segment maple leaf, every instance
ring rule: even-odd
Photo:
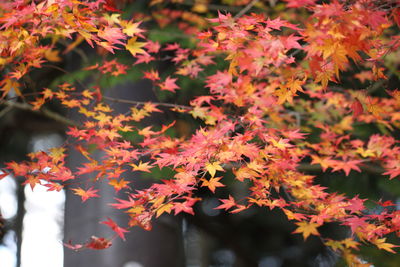
[[[323,158],[316,155],[311,155],[312,160],[311,163],[312,165],[317,164],[321,165],[323,171],[325,172],[327,168],[331,167],[334,162],[330,157],[325,157]]]
[[[224,171],[224,170],[220,164],[220,162],[216,161],[212,162],[207,162],[205,166],[206,170],[210,173],[211,177],[214,177],[216,173],[216,171]]]
[[[211,178],[208,180],[204,179],[200,180],[202,181],[202,185],[200,186],[208,187],[214,194],[217,187],[224,187],[226,186],[218,181],[223,178],[221,177],[213,177],[215,178]]]
[[[383,173],[385,175],[390,175],[389,179],[391,180],[392,179],[400,175],[400,166],[397,162],[397,166],[396,166],[392,169],[390,169]]]
[[[290,210],[286,209],[283,209],[284,212],[289,220],[295,220],[300,221],[306,219],[306,218],[303,214],[299,213],[295,213]]]
[[[194,215],[194,213],[193,209],[190,205],[190,203],[186,202],[176,202],[173,204],[174,214],[176,215],[180,213],[180,212],[184,212],[189,214]]]
[[[32,105],[32,110],[39,110],[45,103],[45,99],[43,98],[38,98],[34,101],[29,103]]]
[[[112,179],[109,181],[109,185],[113,186],[116,191],[117,192],[124,188],[129,188],[128,184],[131,183],[123,179]]]
[[[49,150],[51,158],[52,157],[52,162],[56,163],[60,161],[64,161],[65,156],[66,158],[65,151],[66,149],[63,147],[54,147]]]
[[[355,170],[359,172],[361,172],[361,170],[357,165],[361,163],[363,161],[361,160],[351,160],[349,161],[344,162],[340,161],[333,161],[332,164],[332,168],[333,168],[332,172],[342,170],[345,172],[346,176],[348,176],[351,170]]]
[[[178,87],[175,82],[176,82],[177,78],[171,78],[169,75],[164,82],[159,84],[161,90],[172,91],[170,92],[175,92],[176,89],[179,89],[179,85]]]
[[[126,25],[124,25],[123,33],[124,33],[129,36],[132,37],[135,35],[137,35],[141,37],[144,37],[140,34],[145,31],[144,30],[139,28],[141,22],[137,22],[135,23],[131,21],[127,22],[129,23],[122,23]]]
[[[33,192],[34,187],[38,184],[40,185],[41,183],[39,178],[37,177],[39,176],[33,175],[26,175],[25,178],[26,179],[24,183],[22,184],[24,185],[29,184]]]
[[[311,222],[303,221],[304,222],[299,222],[295,224],[299,226],[298,227],[293,233],[300,233],[304,236],[303,237],[305,241],[310,235],[319,235],[319,233],[317,230],[317,229],[320,225],[321,224]]]
[[[227,210],[237,205],[234,199],[230,194],[228,199],[219,199],[219,200],[224,203],[215,208],[216,209],[223,209]]]
[[[272,144],[275,147],[281,150],[286,150],[284,149],[289,148],[293,146],[293,145],[290,144],[288,139],[284,139],[280,138],[277,142],[274,138],[270,138],[269,140]]]
[[[338,241],[330,239],[329,240],[325,242],[325,246],[326,245],[330,247],[335,251],[340,251],[344,249],[343,245],[341,241]]]
[[[326,89],[327,86],[329,81],[337,82],[333,75],[334,72],[329,70],[325,70],[327,71],[317,71],[317,74],[315,80],[316,83],[321,82],[322,88],[325,89]]]
[[[109,248],[112,244],[111,240],[107,239],[108,238],[92,236],[90,239],[90,241],[85,244],[84,247],[92,249],[100,250],[104,249]]]
[[[355,239],[352,238],[347,238],[343,240],[342,239],[342,243],[346,246],[344,247],[349,248],[357,249],[359,245],[359,243],[353,240]]]
[[[129,232],[124,228],[118,226],[111,218],[107,217],[107,221],[105,221],[101,222],[101,223],[106,225],[110,227],[119,237],[125,241],[125,233]]]
[[[165,212],[169,214],[171,211],[174,205],[171,203],[167,203],[162,205],[158,208],[157,208],[156,212],[156,216],[157,218]]]
[[[361,199],[357,196],[355,197],[354,197],[348,201],[349,205],[345,207],[348,210],[352,213],[360,213],[361,211],[365,209],[364,204],[365,199]]]
[[[144,74],[143,78],[153,80],[151,81],[156,81],[160,79],[159,74],[157,70],[152,70],[149,72],[143,72]]]
[[[162,110],[158,109],[156,104],[150,102],[146,102],[143,106],[143,110],[144,110],[149,113],[156,112],[162,112]]]
[[[349,217],[351,218],[346,218],[346,220],[344,223],[344,225],[346,225],[350,226],[351,231],[354,233],[360,228],[364,228],[367,227],[368,223],[367,223],[365,218],[353,217]]]
[[[114,0],[105,0],[105,3],[103,3],[102,8],[103,8],[108,11],[113,12],[121,12],[121,10],[118,10],[116,7],[114,2],[112,1]]]
[[[77,188],[72,188],[72,190],[74,193],[75,194],[81,196],[82,200],[82,202],[84,202],[88,199],[94,197],[99,197],[98,193],[97,195],[96,193],[100,190],[94,189],[92,187],[86,190],[83,189],[79,187]]]
[[[245,180],[243,179],[250,179],[254,177],[259,177],[260,175],[254,170],[250,168],[246,167],[242,167],[238,169],[234,169],[234,173],[236,178],[237,179],[242,182]]]
[[[230,211],[230,213],[234,214],[237,213],[238,213],[248,208],[248,206],[240,204],[237,204],[236,207],[236,209]]]
[[[19,89],[20,85],[19,84],[16,80],[8,78],[6,78],[0,82],[0,91],[3,91],[3,95],[0,98],[4,98],[10,91],[10,90],[14,90],[17,95],[22,96],[22,94]]]
[[[76,244],[74,245],[70,239],[67,243],[63,243],[64,246],[68,248],[73,250],[78,251],[84,248],[84,245],[80,244]]]
[[[118,44],[123,45],[124,43],[120,40],[125,40],[126,38],[121,29],[116,27],[107,27],[102,30],[99,30],[98,32],[98,36],[106,40],[111,44]]]
[[[294,25],[290,23],[285,20],[281,20],[278,16],[278,18],[272,20],[268,19],[266,23],[267,23],[267,27],[277,30],[280,30],[282,26],[283,27],[286,27],[291,28],[296,30],[300,29]],[[304,0],[299,0],[302,1]]]
[[[154,41],[149,40],[146,45],[146,48],[149,53],[158,53],[161,47],[161,46],[158,41],[152,42]]]
[[[149,126],[144,128],[139,131],[138,130],[138,134],[143,136],[148,137],[151,135],[153,135],[157,133],[158,132],[155,132],[151,130],[149,130],[153,127]]]
[[[372,241],[371,242],[376,245],[379,249],[382,249],[392,253],[397,253],[392,249],[399,246],[391,244],[392,243],[386,243],[386,238],[378,238]]]
[[[48,183],[43,185],[46,187],[48,187],[47,191],[55,191],[60,192],[64,187],[64,186],[58,183]]]
[[[275,91],[275,95],[279,97],[278,98],[277,104],[280,105],[284,104],[286,101],[292,104],[293,102],[293,97],[294,95],[292,91],[285,88],[281,88]]]
[[[150,173],[151,171],[149,170],[155,166],[151,166],[149,162],[142,163],[144,162],[140,161],[138,165],[134,164],[129,164],[133,167],[133,171],[141,171]]]
[[[156,59],[154,58],[156,57],[154,57],[149,54],[139,54],[136,56],[136,60],[134,64],[135,65],[142,63],[146,63],[147,64]]]
[[[136,201],[130,196],[129,195],[129,200],[125,200],[116,198],[116,200],[120,203],[111,203],[110,205],[117,209],[125,209],[130,208],[136,205]]]
[[[133,55],[131,56],[135,56],[138,54],[146,54],[146,51],[142,49],[146,44],[146,42],[137,42],[137,37],[133,37],[131,38],[130,38],[125,46],[125,48]]]

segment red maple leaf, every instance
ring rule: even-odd
[[[230,194],[228,199],[221,199],[219,200],[223,202],[224,203],[215,208],[216,209],[223,209],[227,210],[237,205],[236,204],[236,203],[234,199]]]
[[[129,231],[124,228],[120,227],[111,219],[112,218],[107,217],[107,221],[105,221],[101,222],[101,223],[109,226],[119,237],[125,241],[125,236],[123,235]]]
[[[0,169],[0,180],[4,178],[8,175],[8,173]]]
[[[179,85],[178,87],[175,82],[176,82],[177,78],[171,78],[169,75],[164,82],[159,84],[161,90],[172,91],[170,92],[175,92],[176,89],[179,89]]]
[[[99,250],[105,249],[110,247],[112,244],[111,240],[107,239],[108,238],[92,236],[89,242],[86,243],[85,246],[87,248]]]

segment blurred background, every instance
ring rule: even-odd
[[[108,216],[125,225],[127,217],[107,205],[114,202],[115,192],[108,187],[101,188],[102,197],[82,203],[80,198],[68,192],[46,192],[46,188],[37,186],[33,192],[29,185],[21,185],[23,179],[9,175],[0,181],[0,267],[68,267],[73,266],[120,267],[157,267],[162,266],[221,267],[338,266],[345,265],[334,252],[326,248],[318,237],[311,236],[305,242],[301,235],[292,233],[296,228],[281,211],[255,208],[236,214],[229,214],[213,208],[219,205],[218,198],[225,198],[230,194],[238,197],[247,195],[247,185],[228,178],[227,187],[218,190],[215,195],[200,189],[197,194],[204,199],[194,207],[196,215],[162,216],[156,220],[152,231],[137,229],[126,235],[127,241],[115,240],[111,248],[101,251],[84,250],[76,252],[64,247],[63,242],[86,242],[91,235],[102,236],[113,235],[108,228],[98,222]],[[179,82],[182,89],[175,93],[154,91],[149,80],[140,80],[143,70],[156,69],[164,76],[175,71],[169,52],[163,50],[160,60],[147,64],[137,64],[127,74],[116,77],[109,75],[93,78],[90,73],[80,69],[113,57],[100,49],[93,49],[83,43],[73,52],[63,55],[62,61],[54,62],[39,70],[33,71],[26,82],[30,91],[34,92],[44,87],[52,88],[63,82],[74,84],[98,85],[105,90],[104,95],[126,99],[187,104],[192,97],[206,92],[201,78],[206,76],[206,72],[197,79],[182,78]],[[113,1],[116,8],[123,10],[122,17],[145,21],[141,24],[150,40],[163,44],[179,43],[182,47],[192,48],[195,40],[189,34],[201,30],[207,23],[206,18],[216,17],[218,10],[237,13],[252,1],[152,1],[162,3],[148,7],[148,1],[121,1]],[[25,160],[27,153],[47,149],[64,143],[67,126],[49,119],[37,113],[0,105],[0,168],[4,166],[4,162]],[[338,174],[324,174],[317,168],[305,165],[303,170],[318,177],[318,182],[333,192],[338,191],[350,197],[355,195],[377,201],[382,198],[399,203],[400,183],[396,180],[380,179],[379,170],[371,169],[361,174],[353,172],[348,177]],[[187,115],[181,115],[167,111],[163,114],[149,119],[146,124],[160,124],[177,120],[176,126],[169,133],[175,136],[188,136],[199,126],[199,122]],[[400,257],[372,247],[363,247],[360,253],[365,260],[380,263],[376,266],[400,266]],[[250,10],[264,13],[272,17],[280,15],[289,20],[296,15],[293,10],[283,14],[284,2],[271,1],[258,1]],[[134,188],[138,189],[169,175],[161,171],[156,171],[151,174],[141,176],[133,175],[129,178]],[[345,238],[349,233],[345,227],[331,223],[319,229],[324,237]],[[54,103],[45,107],[63,115],[79,120],[76,114]],[[360,136],[369,136],[377,131],[376,127],[369,125],[361,125],[357,128]],[[116,54],[118,61],[129,65],[133,63],[130,54],[121,52]],[[398,72],[393,72],[389,78],[389,88],[398,86]],[[68,161],[71,169],[78,165],[81,159],[76,155],[70,155]],[[127,104],[112,103],[113,108],[119,113],[130,109]],[[222,61],[206,71],[212,73],[226,63]],[[388,57],[387,61],[397,70],[398,62]],[[371,214],[378,211],[371,200],[369,206]],[[125,136],[128,140],[135,141],[135,136]],[[350,85],[363,87],[361,81]],[[307,12],[302,9],[297,12]]]

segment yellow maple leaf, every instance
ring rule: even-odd
[[[354,239],[352,238],[347,238],[343,240],[342,239],[342,243],[346,246],[344,247],[349,248],[357,249],[359,244],[358,242],[354,241]]]
[[[342,242],[340,241],[330,239],[324,244],[330,247],[335,251],[340,251],[344,249]]]
[[[224,171],[224,170],[220,164],[220,162],[218,161],[213,161],[215,162],[210,162],[206,163],[205,168],[206,166],[207,171],[210,173],[211,177],[214,177],[216,173],[217,169],[219,171]]]
[[[133,171],[137,171],[150,172],[150,169],[154,167],[150,165],[149,162],[142,163],[144,162],[140,161],[138,165],[134,164],[129,164],[133,167]]]
[[[140,205],[141,206],[134,206],[128,210],[127,211],[128,213],[135,214],[142,214],[145,209],[144,207]]]
[[[129,39],[125,47],[134,57],[137,54],[144,54],[147,52],[141,48],[147,44],[144,42],[137,42],[137,37],[133,37]]]
[[[162,214],[165,212],[168,213],[170,213],[172,209],[173,205],[172,203],[167,203],[159,207],[156,211],[156,216],[157,218]]]
[[[298,227],[293,233],[301,233],[303,236],[305,240],[311,235],[319,235],[319,232],[317,231],[317,227],[321,226],[319,225],[321,224],[304,221],[305,222],[299,222],[295,224],[299,226]]]
[[[362,157],[366,158],[371,157],[375,157],[376,155],[375,156],[375,151],[374,151],[370,149],[365,149],[362,147],[358,147],[356,151],[356,153],[360,154]]]
[[[378,238],[371,242],[374,244],[380,249],[382,249],[392,253],[397,253],[391,248],[397,247],[399,247],[390,243],[386,243],[386,238]]]
[[[143,32],[145,30],[142,30],[139,28],[140,22],[132,23],[134,22],[128,21],[124,26],[123,33],[131,37],[135,35],[136,34]]]

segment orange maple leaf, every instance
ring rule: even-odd
[[[208,179],[210,180],[202,179],[201,178],[202,183],[201,187],[208,187],[214,194],[217,187],[224,187],[226,186],[218,181],[223,178],[221,177],[216,177],[212,178]]]
[[[77,187],[79,188],[72,188],[72,189],[74,192],[74,194],[81,196],[82,200],[82,202],[84,202],[88,199],[94,197],[99,197],[98,193],[97,195],[96,193],[100,190],[94,189],[92,187],[87,190],[81,189],[83,188]]]
[[[109,185],[113,186],[116,191],[117,192],[124,188],[130,187],[128,185],[130,182],[127,181],[122,178],[123,179],[117,180],[119,179],[112,179],[109,181]]]

